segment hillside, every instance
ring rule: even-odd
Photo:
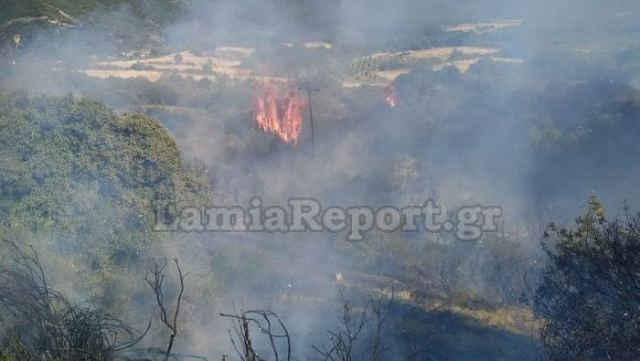
[[[0,182],[0,239],[29,238],[39,248],[66,265],[65,284],[84,279],[96,301],[112,303],[105,287],[96,285],[109,279],[122,281],[123,267],[130,268],[151,250],[144,244],[162,238],[160,234],[148,232],[154,216],[149,206],[150,199],[179,199],[190,203],[207,200],[207,183],[200,168],[193,168],[182,162],[176,143],[155,120],[141,115],[119,116],[97,101],[67,97],[27,97],[21,94],[0,94],[0,147],[2,154]],[[78,257],[78,262],[67,263],[70,257]],[[91,276],[85,272],[91,268],[95,273]]]
[[[605,6],[602,0],[486,0],[326,0],[5,0],[0,14],[0,361],[177,361],[200,360],[245,361],[587,361],[640,359],[640,216],[639,168],[640,141],[640,1],[624,0]]]
[[[90,0],[86,1],[78,0],[26,0],[22,1],[9,1],[0,12],[0,38],[4,46],[21,47],[29,43],[38,33],[55,31],[63,34],[67,31],[75,28],[94,29],[96,33],[111,36],[113,40],[123,41],[127,47],[138,45],[128,41],[132,34],[136,34],[136,38],[148,38],[159,31],[160,27],[176,19],[184,9],[185,1],[181,0]]]

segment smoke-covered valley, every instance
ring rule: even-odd
[[[548,289],[553,268],[570,229],[582,230],[594,211],[602,234],[612,234],[606,226],[638,210],[640,86],[639,4],[634,1],[429,1],[332,0],[324,2],[275,0],[163,1],[6,0],[0,9],[0,141],[2,152],[0,190],[1,237],[12,242],[0,251],[0,360],[163,359],[168,338],[175,339],[166,358],[251,361],[288,359],[286,340],[290,340],[291,359],[351,360],[605,360],[598,342],[573,355],[553,334]],[[286,206],[291,198],[313,198],[325,207],[409,207],[435,200],[451,217],[462,207],[499,206],[499,226],[471,242],[457,239],[452,232],[417,232],[370,230],[361,242],[349,242],[346,231],[266,232],[157,232],[157,200],[171,200],[179,217],[179,207],[248,207],[256,196],[267,206]],[[64,356],[35,325],[23,320],[32,313],[12,304],[16,299],[49,298],[34,290],[50,288],[68,299],[52,310],[84,305],[113,314],[142,334],[152,318],[147,336],[120,351],[107,347],[100,355]],[[250,317],[285,323],[288,338],[277,334],[258,326],[242,310],[269,310],[278,315],[249,313]],[[16,282],[25,266],[42,264],[48,284]],[[152,267],[166,259],[165,283],[159,294]],[[626,319],[636,320],[638,297],[622,306]],[[631,335],[628,348],[614,359],[633,359],[639,353]],[[631,271],[622,274],[636,280],[635,263],[618,261]],[[184,294],[180,294],[179,270],[184,272]],[[614,301],[600,309],[619,311]],[[30,245],[39,257],[30,258]],[[550,222],[562,230],[549,231]]]

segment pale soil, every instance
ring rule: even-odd
[[[134,78],[138,77],[147,79],[153,82],[157,81],[164,75],[175,75],[185,78],[191,78],[198,80],[205,78],[214,80],[218,77],[223,76],[239,80],[255,80],[261,82],[287,82],[289,78],[281,77],[256,75],[254,70],[240,66],[243,60],[252,56],[255,50],[251,48],[231,47],[220,47],[212,51],[196,55],[190,52],[182,52],[159,57],[140,59],[107,61],[99,62],[92,68],[81,71],[91,77],[102,78]],[[148,69],[135,70],[131,68],[136,65],[150,68]],[[180,62],[175,62],[178,55],[182,58]]]
[[[390,82],[391,82],[397,78],[398,76],[410,73],[412,71],[409,69],[396,69],[394,70],[381,71],[375,72],[375,73],[377,77],[384,79]]]
[[[442,47],[411,51],[390,53],[390,52],[373,54],[367,57],[362,57],[354,60],[354,62],[369,60],[376,63],[401,59],[408,63],[433,59],[439,63],[432,65],[434,70],[439,70],[449,66],[453,66],[463,73],[467,72],[472,65],[485,58],[491,59],[493,63],[503,63],[520,64],[524,62],[522,59],[511,58],[499,56],[501,49],[493,48],[469,47]],[[373,78],[363,79],[351,77],[346,77],[343,81],[343,87],[357,87],[365,85],[376,86],[386,86],[395,80],[398,76],[410,73],[411,69],[404,67],[388,70],[372,70]],[[465,58],[457,60],[449,60],[455,53]]]
[[[162,75],[162,72],[156,71],[147,71],[125,70],[114,70],[90,69],[84,71],[85,74],[91,77],[103,79],[114,77],[115,78],[144,78],[154,82],[160,79]]]
[[[177,76],[199,80],[205,78],[212,80],[223,77],[239,80],[252,80],[263,83],[284,83],[290,81],[290,78],[264,75],[256,73],[256,69],[252,69],[243,65],[244,60],[254,57],[255,48],[231,47],[220,47],[208,52],[204,52],[197,55],[187,51],[158,57],[124,60],[103,61],[90,68],[83,71],[87,76],[98,78],[146,78],[154,83],[164,76]],[[352,62],[373,62],[374,64],[367,79],[353,78],[347,74],[343,80],[343,87],[356,87],[364,85],[385,86],[394,81],[398,76],[410,73],[411,69],[406,66],[399,66],[394,69],[378,70],[378,64],[387,61],[402,60],[401,64],[418,62],[432,59],[437,63],[432,66],[436,70],[453,65],[462,72],[466,72],[474,64],[482,58],[489,58],[495,63],[521,63],[522,60],[498,56],[502,49],[496,48],[470,47],[441,47],[401,52],[382,52],[355,59]],[[312,49],[320,48],[331,49],[332,45],[326,42],[318,41],[303,43],[305,48]],[[131,69],[136,66],[141,66],[140,70]],[[181,61],[175,62],[179,54]],[[456,55],[464,58],[455,60]],[[282,46],[295,46],[288,43]]]
[[[396,57],[400,57],[411,60],[439,59],[444,60],[452,56],[455,51],[464,56],[485,56],[499,53],[503,49],[495,48],[469,47],[462,46],[464,47],[441,47],[400,52],[387,52],[375,53],[369,56],[371,58],[375,60],[388,60]]]
[[[305,48],[311,49],[316,48],[323,48],[328,50],[333,48],[333,46],[331,43],[324,41],[314,41],[310,42],[306,42],[303,44]]]
[[[15,18],[11,20],[4,24],[0,25],[0,29],[6,28],[15,24],[22,23],[30,23],[36,21],[49,21],[49,17],[45,16],[40,16],[38,17],[23,17]]]
[[[481,33],[497,31],[505,28],[521,26],[524,22],[521,20],[514,19],[512,20],[499,20],[491,22],[475,23],[466,23],[443,27],[443,30],[447,32],[472,32]]]
[[[434,66],[434,69],[437,70],[441,69],[447,66],[453,66],[457,68],[462,73],[466,73],[472,65],[478,62],[482,58],[476,58],[474,59],[458,60],[456,61],[446,62],[440,65]],[[509,58],[503,57],[489,57],[493,62],[494,64],[498,63],[521,64],[524,62],[522,59]]]

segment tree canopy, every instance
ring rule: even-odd
[[[553,225],[547,235],[546,249],[550,259],[537,292],[536,308],[546,321],[541,333],[542,339],[549,360],[637,360],[640,354],[640,260],[637,256],[640,252],[640,215],[629,215],[623,220],[608,220],[602,206],[594,197],[590,199],[586,215],[577,219],[575,229],[558,228]]]
[[[129,265],[140,256],[146,242],[159,237],[151,228],[154,216],[151,204],[152,200],[167,200],[196,204],[205,203],[208,196],[208,182],[201,168],[185,164],[181,159],[178,146],[168,133],[154,120],[143,115],[117,115],[102,103],[85,98],[40,96],[30,97],[17,93],[0,95],[0,214],[3,237],[21,236],[25,234],[46,235],[55,251],[82,255],[87,265],[94,269]]]

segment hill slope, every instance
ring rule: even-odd
[[[97,33],[109,34],[124,40],[133,33],[137,36],[141,33],[148,35],[157,32],[161,26],[175,20],[183,11],[187,3],[182,0],[70,0],[14,0],[0,9],[0,46],[8,45],[14,47],[23,46],[30,41],[38,31],[48,31],[74,28],[78,27],[95,29]]]

